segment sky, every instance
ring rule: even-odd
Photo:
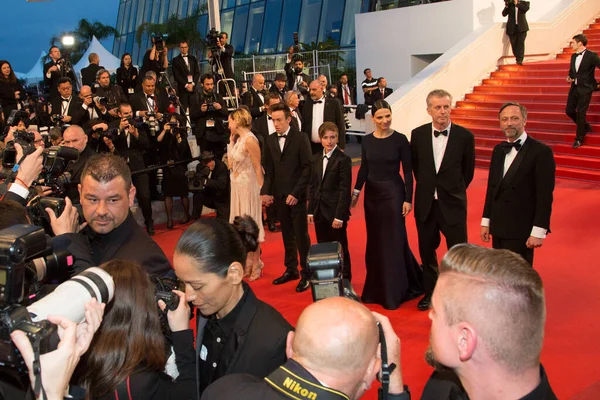
[[[97,21],[115,27],[117,19],[119,0],[45,0],[45,2],[35,2],[29,3],[25,0],[1,0],[4,11],[0,15],[0,25],[3,32],[0,36],[0,59],[8,59],[16,72],[27,73],[34,65],[42,50],[47,52],[49,48],[49,41],[52,36],[61,32],[75,29],[79,20],[84,18],[91,22]],[[108,50],[112,51],[113,38],[101,42]]]

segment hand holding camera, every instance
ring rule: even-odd
[[[396,364],[396,366],[389,376],[389,393],[396,394],[404,392],[404,387],[401,369],[401,343],[399,338],[396,334],[388,318],[385,316],[375,312],[371,312],[382,329],[385,338],[385,342],[387,349],[387,361],[388,365]]]
[[[43,167],[43,157],[44,147],[35,148],[35,151],[25,157],[25,159],[20,163],[16,179],[18,181],[22,184],[27,186],[27,189],[36,180],[42,171]],[[20,143],[15,143],[14,145],[16,152],[16,161],[19,162],[23,156],[23,149]]]
[[[158,305],[162,311],[166,311],[169,325],[171,331],[174,332],[190,329],[190,308],[188,302],[187,304],[185,293],[178,290],[171,291],[176,294],[179,298],[179,302],[177,307],[173,310],[167,308],[167,304],[162,300],[158,300]]]
[[[65,208],[58,218],[52,208],[46,208],[45,210],[49,216],[52,229],[56,236],[68,233],[77,233],[87,226],[87,221],[80,225],[79,222],[79,214],[76,207],[73,206],[70,199],[66,196],[65,201]]]

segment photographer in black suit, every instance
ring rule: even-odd
[[[77,125],[81,125],[85,116],[87,107],[83,107],[83,101],[78,97],[73,95],[73,88],[72,81],[68,78],[60,78],[57,83],[57,89],[59,93],[59,96],[53,98],[51,103],[53,122],[59,122],[62,124]]]
[[[511,45],[512,51],[516,59],[517,65],[522,65],[524,57],[525,49],[524,43],[529,29],[528,23],[526,17],[526,13],[530,7],[530,1],[514,0],[505,0],[505,6],[502,12],[502,15],[508,18],[506,25],[506,34],[508,35]]]
[[[189,179],[196,186],[189,189],[194,192],[193,201],[193,218],[200,218],[203,206],[215,209],[218,218],[228,222],[230,213],[230,184],[229,171],[226,165],[219,159],[215,158],[211,152],[203,151],[201,154],[201,162],[197,165],[195,175]]]
[[[194,134],[196,137],[198,145],[202,151],[211,151],[217,159],[221,160],[225,152],[226,142],[228,137],[222,121],[228,117],[228,112],[225,102],[220,94],[213,92],[214,86],[214,81],[212,75],[208,74],[203,74],[200,79],[202,87],[202,92],[192,97],[190,108],[190,119],[195,122]]]
[[[304,64],[301,58],[292,56],[295,51],[294,46],[290,46],[286,62],[284,69],[286,73],[288,82],[287,86],[289,90],[293,90],[301,94],[301,100],[308,96],[308,86],[312,81],[310,76],[303,72],[304,68]]]
[[[75,75],[72,69],[61,55],[61,50],[56,46],[52,46],[49,51],[50,61],[44,65],[43,71],[44,75],[44,81],[49,89],[51,100],[59,96],[58,89],[58,83],[61,78],[69,78],[73,82],[77,82]]]
[[[234,47],[228,43],[228,34],[225,32],[220,32],[218,36],[217,46],[214,55],[212,50],[209,50],[208,55],[209,62],[212,66],[214,74],[216,78],[216,84],[219,85],[220,81],[224,78],[229,79],[234,79],[233,64]],[[218,91],[224,96],[226,96],[227,90],[222,83],[218,87]],[[228,85],[232,95],[235,95],[232,82],[229,82]],[[222,72],[218,68],[217,59],[219,60],[222,67]]]
[[[81,69],[81,77],[82,85],[92,86],[96,82],[97,72],[101,69],[105,68],[99,65],[100,60],[98,54],[94,53],[90,53],[88,57],[89,65],[86,67]]]
[[[527,120],[527,111],[525,107],[517,103],[508,102],[500,108],[499,116],[500,126],[507,139],[494,148],[491,160],[480,235],[483,242],[489,242],[492,235],[492,246],[497,249],[507,249],[519,254],[531,265],[533,264],[534,249],[542,246],[546,236],[549,231],[555,181],[555,162],[551,148],[527,135],[525,128]]]
[[[120,104],[128,101],[128,99],[120,86],[115,84],[110,84],[110,73],[104,69],[100,69],[97,74],[97,82],[99,86],[96,91],[96,97],[103,98],[110,117],[114,118],[118,118],[117,112]]]
[[[200,73],[197,58],[189,54],[189,44],[185,41],[180,41],[179,46],[180,54],[172,59],[172,72],[177,85],[177,92],[179,99],[181,108],[180,113],[185,116],[186,110],[190,104],[190,100],[189,99],[196,90],[196,84],[200,77]]]

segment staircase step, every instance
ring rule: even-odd
[[[483,85],[499,86],[522,85],[567,85],[566,80],[566,76],[559,77],[555,76],[544,77],[542,78],[536,76],[534,77],[505,77],[487,78],[482,80]]]
[[[577,149],[573,149],[571,144],[566,144],[550,142],[544,142],[549,146],[550,146],[555,154],[560,154],[564,155],[588,157],[600,159],[600,146],[587,145],[587,144]],[[502,137],[490,137],[476,136],[475,141],[477,147],[488,148],[492,148],[506,139]]]
[[[589,25],[589,29],[596,29],[600,30],[600,23],[594,22],[596,23],[593,23]]]
[[[590,28],[583,30],[583,34],[587,36],[586,37],[589,35],[592,35],[600,33],[600,30],[596,28]]]
[[[573,144],[575,137],[575,131],[574,129],[568,132],[554,132],[542,131],[534,129],[527,129],[527,134],[545,143],[553,142],[559,144]],[[504,135],[499,127],[494,127],[471,125],[463,125],[468,129],[477,137],[481,136],[484,137],[497,137],[503,139]],[[586,145],[595,146],[600,146],[600,135],[593,133],[591,133],[586,136],[585,141]]]
[[[600,171],[584,170],[575,168],[571,168],[567,167],[557,166],[556,171],[556,177],[560,178],[577,180],[595,183],[600,183]],[[482,158],[476,157],[476,166],[485,169],[489,169],[490,159],[488,158]]]
[[[561,77],[565,80],[568,73],[569,68],[568,64],[564,66],[566,67],[559,70],[542,70],[538,71],[530,70],[508,71],[495,71],[490,74],[490,78],[541,78],[539,79],[548,78],[554,78]]]
[[[547,61],[526,63],[523,65],[512,64],[506,65],[500,65],[498,68],[499,71],[548,71],[548,70],[563,71],[569,68],[569,63],[564,61]]]
[[[475,86],[473,90],[476,93],[516,93],[539,94],[563,94],[568,92],[571,85],[565,82],[559,85],[509,85],[495,86],[487,85]]]
[[[586,157],[582,155],[564,155],[566,154],[555,153],[554,155],[555,163],[561,167],[565,166],[567,167],[587,169],[598,170],[600,171],[600,158],[592,157]],[[476,145],[475,152],[477,157],[484,157],[486,158],[491,157],[493,148],[489,147],[477,147]]]
[[[502,101],[506,102],[511,101],[516,101],[520,102],[527,101],[556,102],[561,102],[566,105],[567,97],[566,91],[564,94],[541,94],[519,93],[474,93],[466,94],[465,98],[469,100],[490,101]]]
[[[528,119],[526,127],[529,129],[551,132],[570,132],[576,129],[575,124],[571,121],[549,121]],[[499,122],[497,118],[487,118],[467,116],[468,117],[454,116],[451,119],[458,124],[468,127],[469,126],[480,126],[497,127],[499,126]],[[600,132],[600,124],[592,124],[592,132]]]
[[[527,108],[529,112],[535,111],[554,112],[564,113],[566,102],[542,102],[525,100],[520,102],[522,104]],[[489,101],[467,100],[456,102],[458,109],[488,109],[493,110],[497,113],[500,108],[506,101]],[[600,103],[592,104],[588,107],[588,115],[593,114],[600,113]]]
[[[489,118],[494,119],[497,123],[498,119],[498,109],[479,109],[457,108],[452,110],[452,118],[460,117],[467,118],[475,117],[476,118]],[[536,121],[553,122],[555,121],[572,123],[571,119],[562,111],[549,112],[547,111],[532,111],[528,110],[528,127],[530,122]],[[587,112],[587,121],[593,124],[600,124],[600,113],[593,113]]]

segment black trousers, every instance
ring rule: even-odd
[[[277,221],[277,212],[275,203],[274,203],[268,207],[265,208],[266,218],[267,225],[268,224],[275,224]]]
[[[525,48],[524,44],[527,36],[527,31],[523,32],[519,32],[518,29],[514,34],[508,35],[511,45],[512,51],[517,63],[522,63],[524,58]]]
[[[190,103],[190,98],[193,94],[193,92],[190,92],[186,90],[184,90],[178,93],[178,94],[180,109],[180,114],[183,116],[187,115],[186,114],[186,109],[189,107]]]
[[[222,219],[227,222],[229,222],[230,212],[230,199],[217,199],[213,196],[208,196],[203,193],[203,191],[193,191],[193,209],[192,216],[200,218],[202,214],[203,205],[216,210],[217,218]]]
[[[307,277],[306,259],[310,246],[310,238],[308,232],[306,201],[299,201],[296,205],[292,206],[287,205],[284,199],[275,198],[275,204],[281,227],[285,251],[284,266],[289,270],[297,270],[298,264],[298,255],[300,259],[301,273]]]
[[[150,190],[150,179],[148,173],[141,173],[143,174],[132,175],[132,182],[136,189],[136,197],[143,214],[146,226],[153,224],[152,213],[151,197]]]
[[[568,94],[566,109],[566,113],[576,124],[576,140],[583,141],[587,133],[591,128],[590,124],[586,121],[586,116],[591,100],[593,92],[581,94],[578,90],[576,85],[572,84]]]
[[[495,249],[504,249],[509,250],[520,255],[533,267],[533,263],[534,251],[532,248],[527,248],[526,243],[528,238],[518,239],[505,239],[492,236],[492,247]]]
[[[467,242],[467,230],[466,223],[451,225],[446,222],[440,209],[438,201],[434,199],[429,213],[425,221],[416,220],[416,224],[418,235],[420,256],[423,266],[423,284],[425,294],[432,295],[439,273],[437,256],[436,251],[441,242],[441,237],[440,232],[444,235],[448,249],[457,244]]]
[[[352,276],[351,271],[351,261],[348,247],[347,228],[347,222],[344,222],[341,228],[335,230],[332,226],[332,221],[327,221],[317,214],[314,221],[315,231],[318,244],[319,243],[332,242],[337,241],[342,245],[343,255],[343,267],[342,271],[343,277],[351,281]]]

